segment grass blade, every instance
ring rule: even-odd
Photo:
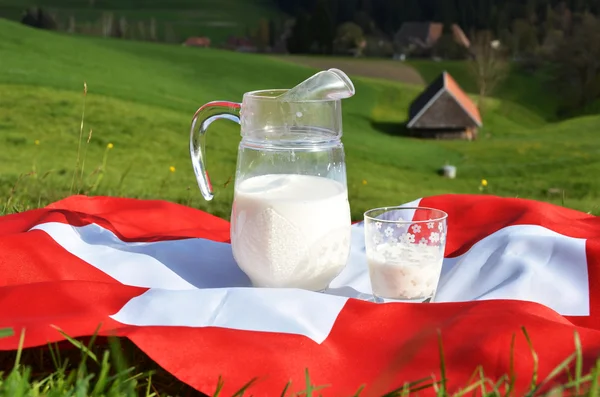
[[[442,339],[440,330],[438,330],[438,348],[440,360],[440,370],[441,378],[440,382],[441,384],[437,394],[440,396],[445,396],[447,393],[447,387],[446,383],[447,381],[446,376],[445,359],[444,355]]]
[[[512,335],[510,349],[510,356],[509,373],[508,386],[505,390],[505,396],[511,396],[515,386],[516,380],[516,376],[514,368],[514,351],[516,338],[516,334],[514,332]]]
[[[360,394],[365,387],[364,383],[363,385],[361,385],[358,389],[353,395],[352,397],[359,397],[360,395]]]
[[[4,328],[0,329],[0,338],[2,338],[9,337],[14,335],[14,330],[11,328]]]
[[[94,362],[98,363],[98,359],[96,355],[87,347],[80,342],[71,337],[63,331],[58,327],[54,325],[50,325],[54,328],[67,340],[76,347],[91,358]]]
[[[576,357],[575,370],[575,384],[576,394],[579,395],[580,393],[580,389],[581,381],[583,366],[582,347],[580,338],[578,332],[575,331],[574,335],[576,352],[575,350]]]
[[[219,376],[217,383],[216,389],[214,395],[213,393],[213,397],[217,397],[221,395],[220,394],[224,385],[224,382],[221,376]]]
[[[25,331],[24,327],[21,331],[19,342],[18,346],[17,353],[15,360],[14,369],[16,369],[20,364],[21,359],[22,355],[22,351],[24,343]]]
[[[417,391],[432,387],[435,382],[427,384],[423,386],[417,387],[416,386],[424,382],[429,381],[433,381],[432,377],[425,377],[427,378],[422,378],[416,381],[411,382],[407,382],[401,387],[391,391],[381,397],[394,397],[398,396],[398,393],[402,393],[399,395],[405,395],[405,393],[413,393]]]
[[[541,389],[549,382],[557,376],[562,372],[565,371],[565,368],[568,368],[571,363],[575,358],[577,353],[573,353],[566,359],[554,369],[551,372],[540,384],[536,389],[536,390],[540,390]]]
[[[291,381],[292,380],[288,381],[281,394],[281,397],[285,397],[287,392],[287,391],[291,385]]]
[[[484,396],[486,395],[486,386],[485,388],[486,379],[484,375],[483,367],[481,366],[479,366],[479,374],[481,383],[480,388],[481,386],[481,395]]]
[[[460,397],[464,396],[465,395],[478,388],[483,388],[481,389],[485,390],[485,380],[478,380],[478,381],[468,386],[459,393],[455,394],[455,396]],[[482,396],[485,396],[485,393],[482,393]],[[448,394],[443,394],[444,397]]]
[[[234,397],[242,397],[243,395],[250,386],[258,380],[258,378],[256,377],[252,379],[241,388],[235,393],[231,396]]]
[[[87,83],[84,81],[83,101],[82,108],[82,114],[81,118],[78,145],[76,165],[73,176],[71,184],[70,193],[72,195],[75,184],[77,174],[80,167],[81,146],[81,142],[83,135],[83,131],[85,115],[85,110],[87,91]]]
[[[525,327],[522,327],[522,332],[523,332],[532,355],[533,363],[533,369],[532,378],[530,384],[530,391],[527,396],[531,396],[535,393],[537,384],[539,365],[539,358],[537,354],[534,349],[532,342],[527,332]]]
[[[591,377],[591,387],[588,393],[588,397],[599,397],[600,395],[600,387],[598,383],[598,380],[600,372],[600,358],[596,360],[596,364],[592,370]]]
[[[109,370],[110,369],[109,358],[109,352],[105,350],[102,361],[100,369],[100,373],[97,380],[93,390],[92,391],[92,395],[100,395],[102,391],[106,389]]]

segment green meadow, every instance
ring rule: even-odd
[[[216,195],[212,202],[205,202],[199,193],[190,163],[188,148],[190,118],[200,105],[215,99],[238,101],[249,90],[292,86],[318,70],[260,55],[119,40],[71,36],[32,29],[0,19],[0,137],[3,149],[0,153],[0,193],[5,203],[0,209],[9,212],[45,205],[70,194],[115,195],[148,199],[162,199],[190,205],[228,219],[234,186],[229,182],[234,175],[239,131],[237,124],[220,120],[212,126],[207,142],[207,160]],[[364,210],[376,206],[400,204],[424,196],[448,193],[491,194],[548,201],[589,212],[599,214],[600,174],[599,115],[559,121],[552,120],[552,93],[545,93],[543,84],[515,72],[505,83],[516,92],[498,91],[503,95],[485,102],[484,125],[477,142],[409,139],[401,134],[409,104],[424,87],[353,75],[357,94],[343,103],[344,142],[347,156],[348,182],[353,218],[359,220]],[[464,65],[457,63],[417,63],[413,65],[429,82],[443,69],[449,70],[466,89],[474,88]],[[456,180],[441,178],[436,171],[447,162],[458,167]],[[74,176],[78,154],[84,158],[83,171]],[[483,193],[479,189],[482,178],[489,182]]]

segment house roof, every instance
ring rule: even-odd
[[[439,40],[443,33],[444,25],[438,22],[405,22],[398,31],[395,36],[395,41],[400,45],[405,46],[414,43],[427,47],[434,45]],[[456,24],[451,24],[451,30],[454,40],[461,45],[465,47],[470,47],[470,42],[462,29]]]
[[[209,46],[211,42],[209,37],[188,37],[184,43],[184,45],[189,46]]]
[[[462,28],[456,24],[452,24],[452,31],[455,41],[456,41],[468,49],[471,45],[471,43],[467,36],[464,32]]]
[[[432,82],[412,103],[409,110],[409,121],[407,127],[411,128],[426,111],[430,107],[431,107],[443,92],[449,93],[476,125],[480,127],[483,125],[480,113],[478,108],[475,104],[461,88],[448,72],[444,71],[441,75]]]
[[[416,41],[420,45],[425,46],[429,45],[430,29],[430,23],[424,22],[407,22],[403,23],[400,29],[396,34],[395,39],[399,44],[403,45],[408,45]]]

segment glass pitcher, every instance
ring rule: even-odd
[[[299,288],[315,291],[325,290],[329,284],[344,268],[349,257],[351,230],[351,218],[348,198],[344,149],[341,140],[342,132],[341,99],[331,99],[281,102],[277,97],[287,90],[262,90],[244,93],[242,103],[219,101],[207,103],[198,109],[193,118],[190,136],[190,154],[200,190],[206,200],[213,199],[212,187],[204,162],[204,137],[211,123],[218,119],[228,119],[241,124],[241,140],[239,144],[234,189],[234,197],[231,216],[231,243],[234,258],[241,269],[249,277],[254,287]]]

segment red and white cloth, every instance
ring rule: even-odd
[[[326,396],[352,395],[364,383],[364,395],[374,396],[431,375],[441,379],[436,330],[441,331],[449,390],[464,387],[480,364],[493,381],[510,372],[511,338],[516,335],[513,361],[519,389],[529,386],[534,362],[520,327],[526,327],[539,358],[540,381],[575,350],[574,331],[579,332],[584,351],[584,363],[587,369],[600,353],[600,217],[540,202],[476,195],[445,195],[424,198],[408,204],[439,208],[449,213],[446,256],[436,304],[387,303],[377,304],[359,299],[371,293],[365,259],[362,223],[353,225],[352,250],[348,266],[325,293],[286,289],[254,289],[233,260],[229,242],[229,223],[208,213],[172,203],[119,198],[74,196],[40,209],[0,217],[0,327],[14,327],[16,336],[0,339],[0,350],[17,349],[20,330],[26,328],[25,347],[36,346],[64,339],[51,325],[56,325],[73,337],[91,335],[102,322],[101,334],[126,336],[164,368],[184,382],[205,393],[213,393],[220,375],[225,381],[225,396],[255,377],[260,379],[249,389],[253,395],[278,396],[290,379],[295,392],[305,388],[305,369],[309,370],[313,384],[330,386],[320,391]]]

